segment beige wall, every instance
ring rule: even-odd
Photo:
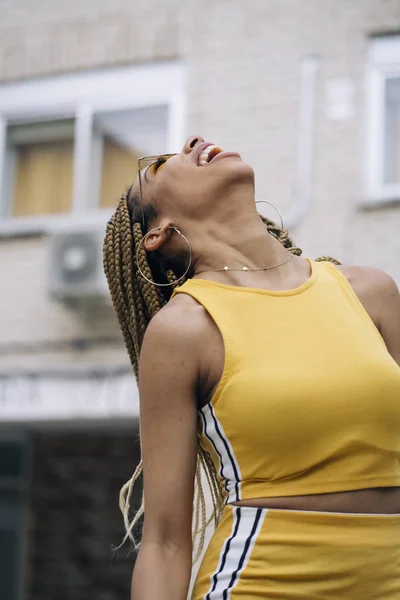
[[[48,0],[33,3],[29,0],[8,0],[0,3],[0,83],[22,79],[145,61],[154,61],[177,57],[180,53],[179,25],[182,14],[177,9],[185,3],[178,0],[147,1],[101,0],[52,2]],[[129,362],[122,343],[118,325],[110,306],[101,309],[75,311],[50,299],[47,292],[48,253],[46,237],[30,237],[0,240],[0,280],[2,284],[0,323],[2,332],[0,342],[0,372],[51,369],[58,366],[83,370],[102,366],[106,369],[122,366],[129,368]],[[101,338],[101,342],[77,350],[75,344],[86,338],[90,341]]]
[[[102,367],[111,370],[129,364],[126,354],[120,343],[119,327],[115,319],[111,306],[76,310],[49,299],[47,288],[47,280],[49,256],[45,237],[25,239],[9,239],[0,242],[1,309],[0,316],[1,329],[0,350],[0,372],[45,370],[52,367],[69,365],[80,370]],[[77,347],[85,339],[89,341],[101,339],[99,344]]]
[[[36,3],[29,0],[4,0],[0,5],[0,80],[10,80],[63,72],[172,57],[179,55],[179,7],[185,5],[184,0],[85,0],[40,0]]]
[[[226,146],[238,148],[245,159],[255,167],[259,197],[272,200],[289,216],[293,208],[296,165],[296,146],[298,139],[298,110],[300,87],[300,63],[306,55],[315,54],[319,59],[314,120],[314,145],[309,214],[293,231],[297,243],[312,257],[328,253],[347,263],[367,264],[385,269],[400,282],[400,206],[366,212],[359,206],[365,196],[363,178],[365,139],[365,69],[369,35],[400,31],[400,0],[295,0],[273,1],[208,0],[196,4],[196,33],[190,54],[192,74],[189,101],[189,121],[196,130]],[[348,78],[354,87],[354,115],[347,120],[333,121],[326,117],[326,85],[335,78]]]
[[[365,195],[363,177],[365,98],[365,63],[369,35],[400,30],[400,0],[245,0],[142,0],[138,1],[102,0],[55,2],[48,0],[7,0],[0,3],[0,80],[5,81],[76,70],[168,58],[179,58],[187,68],[187,132],[200,134],[229,148],[237,149],[256,169],[258,197],[273,200],[287,216],[293,211],[298,135],[298,113],[301,62],[309,53],[319,57],[314,119],[314,142],[309,213],[293,230],[296,242],[311,256],[330,254],[347,263],[368,264],[386,269],[400,282],[400,205],[366,212],[359,206]],[[0,242],[0,279],[2,283],[1,342],[7,344],[99,336],[118,335],[117,325],[109,310],[86,318],[48,299],[45,286],[46,252],[44,238],[18,238]],[[114,346],[100,347],[78,354],[72,349],[56,353],[0,353],[0,370],[66,364],[127,364],[124,352]],[[346,120],[334,121],[326,117],[326,85],[332,78],[348,78],[354,88],[354,115]]]

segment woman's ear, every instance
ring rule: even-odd
[[[169,221],[149,231],[144,242],[144,247],[147,252],[153,252],[160,249],[165,242],[170,239],[172,230],[171,229],[171,224],[173,224]]]

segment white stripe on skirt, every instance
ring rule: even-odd
[[[209,590],[204,597],[204,600],[230,600],[232,591],[239,581],[240,577],[246,566],[250,557],[259,533],[262,527],[268,509],[258,509],[242,511],[240,507],[234,507],[234,515],[231,533],[225,542],[221,550],[217,568],[210,578],[210,585]]]

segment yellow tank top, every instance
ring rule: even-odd
[[[289,291],[275,291],[231,286],[198,279],[189,280],[175,291],[190,295],[206,309],[221,332],[225,348],[225,363],[222,377],[212,401],[199,410],[202,444],[212,457],[228,502],[253,498],[303,495],[400,485],[400,368],[389,354],[381,336],[343,274],[331,264],[310,261],[312,272],[310,279],[300,287]]]

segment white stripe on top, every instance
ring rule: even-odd
[[[225,482],[225,487],[227,494],[227,503],[229,503],[241,500],[241,472],[232,447],[229,440],[224,431],[222,425],[215,414],[212,404],[209,404],[199,410],[203,423],[203,428],[204,434],[210,442],[218,456],[220,461],[220,476]]]

